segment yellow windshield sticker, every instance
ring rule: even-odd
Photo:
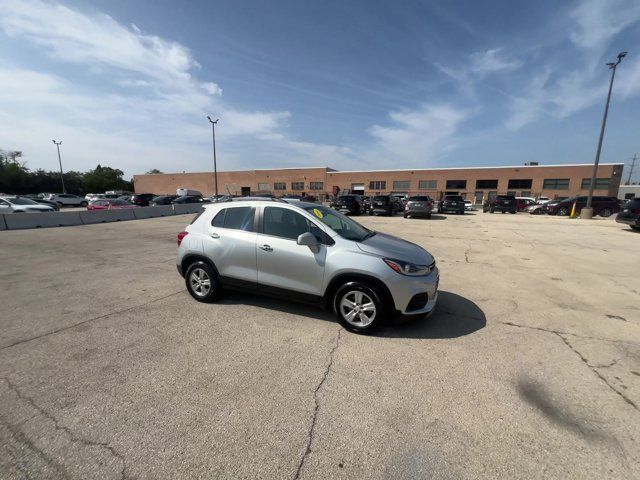
[[[317,208],[313,209],[313,213],[320,219],[324,218],[323,217],[323,213],[318,209]]]

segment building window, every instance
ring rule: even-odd
[[[529,191],[522,190],[524,191],[521,191],[521,197],[532,197],[530,189]]]
[[[284,182],[275,182],[274,185],[274,190],[286,190],[286,183]]]
[[[310,190],[322,190],[324,189],[324,185],[323,182],[310,182]]]
[[[569,188],[569,179],[565,178],[566,179],[544,179],[543,186],[543,190],[565,190]]]
[[[393,190],[409,190],[410,188],[410,180],[404,180],[400,181],[393,181]]]
[[[489,191],[488,194],[488,200],[491,201],[496,198],[497,194],[497,191]]]
[[[268,191],[270,188],[269,183],[259,183],[258,186],[258,190],[263,191]]]
[[[386,181],[370,181],[369,188],[371,190],[386,190]]]
[[[608,190],[610,185],[610,178],[596,178],[594,188],[596,190]],[[581,188],[587,190],[590,188],[590,184],[591,180],[590,178],[583,178],[582,181]]]
[[[498,187],[498,181],[497,179],[495,180],[476,180],[476,189],[497,189]]]
[[[516,192],[514,191],[507,191],[507,195],[512,196],[516,196]]]
[[[449,190],[465,189],[466,187],[466,180],[447,180],[446,183],[446,189]]]
[[[421,180],[420,179],[418,188],[420,189],[429,190],[437,190],[437,180]]]
[[[511,189],[531,189],[532,187],[532,179],[510,179],[508,182],[508,188]]]
[[[291,185],[291,189],[294,190],[304,190],[304,182],[292,182]]]

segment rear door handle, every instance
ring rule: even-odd
[[[269,251],[267,252],[273,251],[273,248],[269,245],[266,244],[259,247],[259,248],[265,251]]]
[[[210,237],[216,239],[220,238],[220,235],[219,234],[214,232],[210,234]]]

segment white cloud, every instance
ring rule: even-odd
[[[482,76],[494,73],[503,72],[510,72],[516,70],[522,66],[523,62],[517,59],[509,59],[504,53],[504,48],[496,48],[480,52],[476,52],[470,55],[470,70],[474,73]]]
[[[570,17],[574,24],[571,29],[570,38],[575,45],[584,49],[593,49],[601,51],[607,46],[611,39],[630,26],[640,20],[640,2],[636,0],[582,0],[575,9],[571,12]]]
[[[389,116],[395,126],[388,127],[376,125],[369,130],[375,141],[374,148],[370,155],[379,157],[383,156],[393,161],[397,161],[405,165],[424,165],[450,151],[456,147],[455,136],[461,123],[471,115],[468,111],[448,105],[431,105],[425,104],[417,109],[393,112]]]

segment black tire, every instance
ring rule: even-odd
[[[490,208],[489,210],[492,215],[495,211],[495,209],[494,208]]]
[[[431,213],[428,213],[426,216],[427,219],[431,219]]]
[[[407,219],[409,215],[405,213],[403,216],[406,220]]]
[[[640,226],[631,226],[632,229],[636,231],[640,231]]]
[[[222,296],[222,286],[217,272],[209,263],[202,261],[194,261],[187,269],[185,276],[185,283],[188,291],[194,299],[200,302],[209,303],[216,301]],[[205,281],[209,279],[209,289],[205,291]],[[202,283],[198,284],[194,276],[199,278]],[[199,293],[198,288],[200,288],[203,293]]]
[[[604,208],[599,211],[598,215],[602,217],[610,217],[613,213],[612,209],[608,208]]]
[[[382,297],[376,288],[359,281],[351,281],[344,284],[335,292],[333,300],[334,311],[340,323],[348,330],[358,333],[370,333],[380,326],[385,320],[387,310],[381,301]],[[357,319],[349,321],[345,315],[353,311],[348,305],[342,305],[343,300],[357,304],[357,296],[360,292],[361,296],[360,309],[364,305],[368,305],[373,302],[373,318],[367,323],[371,315],[371,310],[361,310],[356,315]],[[368,320],[361,320],[363,316]]]
[[[370,210],[369,213],[370,217],[371,216],[375,215],[374,211],[372,210]]]
[[[510,211],[511,214],[516,214],[516,211]]]
[[[557,215],[560,216],[566,216],[570,213],[568,208],[566,207],[560,207],[557,212]]]
[[[62,208],[63,204],[60,202],[56,202],[56,205],[57,203],[59,209]]]
[[[88,206],[88,202],[84,201],[83,200],[80,204],[81,207],[86,207]]]

